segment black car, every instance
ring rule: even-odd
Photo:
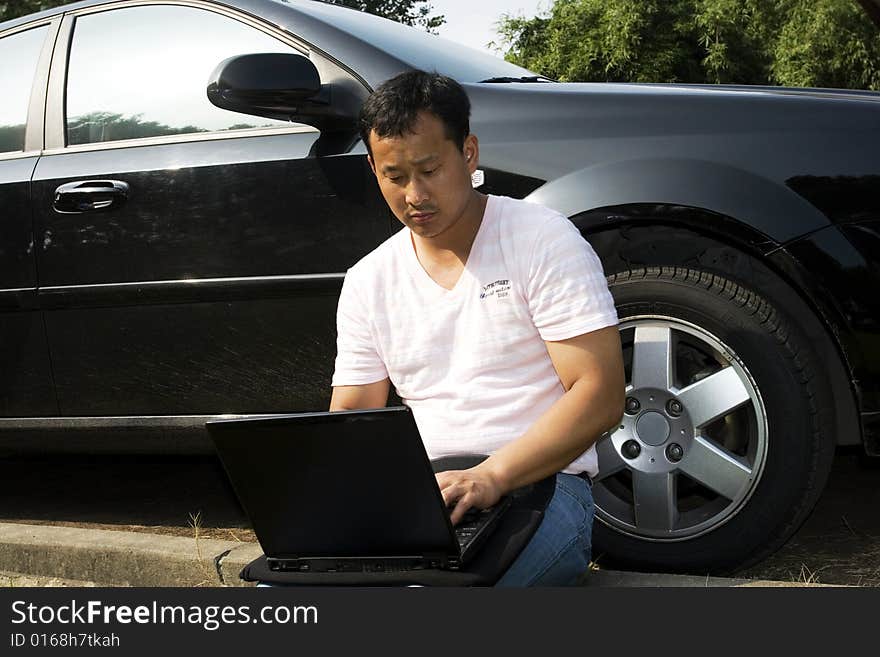
[[[836,445],[862,445],[869,455],[880,449],[880,94],[854,91],[672,85],[562,84],[416,30],[341,7],[301,0],[182,0],[169,4],[144,0],[89,0],[0,24],[0,373],[0,437],[7,450],[206,450],[205,421],[220,416],[283,413],[327,408],[335,347],[335,306],[345,270],[399,228],[380,196],[353,125],[357,110],[372,88],[400,71],[418,67],[451,75],[464,84],[473,103],[472,128],[481,143],[481,190],[547,204],[569,216],[601,256],[619,312],[629,389],[622,425],[599,442],[594,552],[633,566],[716,573],[756,562],[780,546],[806,518],[825,484]]]

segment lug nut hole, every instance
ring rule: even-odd
[[[668,445],[666,449],[666,455],[669,461],[674,462],[672,463],[679,462],[683,457],[683,449],[679,444],[673,443]]]
[[[625,405],[625,412],[630,415],[638,413],[640,409],[640,402],[636,398],[632,397],[627,397]]]
[[[622,446],[621,450],[624,457],[628,459],[634,459],[640,455],[641,448],[638,442],[634,440],[627,440]]]

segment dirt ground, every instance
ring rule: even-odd
[[[837,454],[828,485],[812,514],[798,532],[783,548],[760,564],[738,574],[742,576],[791,581],[808,581],[827,584],[843,584],[867,586],[880,586],[880,459],[869,461],[859,457],[858,451],[846,450]]]
[[[192,536],[198,531],[200,537],[256,541],[247,519],[236,500],[220,464],[211,457],[57,456],[0,458],[0,522],[62,525]],[[856,450],[839,451],[828,486],[812,516],[786,546],[759,565],[737,575],[746,577],[880,587],[880,465],[865,463]]]

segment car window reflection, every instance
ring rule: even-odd
[[[24,150],[25,128],[32,85],[40,52],[48,27],[47,25],[11,35],[0,39],[0,91],[2,98],[0,105],[0,153],[20,151]]]
[[[69,66],[67,96],[67,144],[72,145],[170,135],[291,125],[287,122],[240,114],[220,109],[210,104],[205,91],[209,76],[219,62],[230,56],[254,52],[296,52],[293,48],[254,28],[222,15],[196,8],[173,6],[150,6],[119,9],[79,17],[75,24]]]

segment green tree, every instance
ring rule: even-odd
[[[772,78],[780,85],[880,90],[880,30],[868,19],[860,6],[853,0],[801,0],[793,4],[773,46]]]
[[[141,121],[141,114],[127,116],[117,113],[98,111],[71,118],[68,125],[68,140],[71,145],[107,141],[112,141],[170,135],[206,132],[206,129],[193,126],[173,127],[154,121]]]
[[[610,81],[769,84],[880,89],[880,34],[856,0],[556,0],[547,14],[531,18],[503,15],[497,27],[506,49],[505,58],[547,76],[566,81]]]
[[[0,22],[1,22],[64,4],[70,0],[0,0]]]
[[[772,62],[767,47],[779,29],[784,10],[783,3],[764,0],[696,0],[693,4],[693,18],[694,34],[698,47],[696,56],[699,60],[702,81],[716,83],[771,84],[770,71]]]
[[[427,0],[328,0],[333,4],[342,5],[383,17],[408,25],[422,28],[430,32],[434,32],[445,23],[445,17],[441,15],[430,16],[433,8]]]
[[[625,81],[650,82],[693,81],[703,76],[701,61],[706,52],[700,47],[695,16],[695,0],[556,0],[548,15],[531,19],[503,16],[498,28],[504,42],[510,44],[506,59],[556,79],[568,81]]]

